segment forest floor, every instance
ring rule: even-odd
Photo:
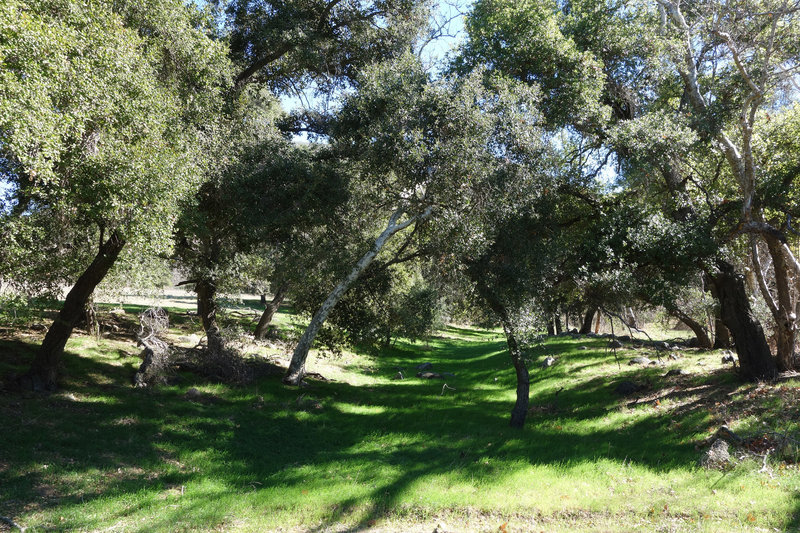
[[[178,373],[176,384],[135,389],[131,379],[140,362],[133,336],[138,308],[128,306],[125,313],[103,314],[107,326],[101,339],[76,334],[67,346],[62,389],[48,397],[6,389],[0,395],[0,514],[31,531],[422,531],[800,531],[800,477],[796,451],[762,457],[779,436],[800,432],[800,380],[768,384],[741,384],[718,352],[680,349],[676,361],[645,347],[628,346],[615,352],[607,348],[608,339],[573,336],[551,337],[530,353],[531,409],[524,430],[507,427],[516,382],[500,332],[450,326],[424,342],[398,342],[392,347],[331,355],[312,353],[308,369],[325,377],[298,389],[282,385],[279,375],[266,376],[242,387],[210,382],[189,372]],[[39,327],[0,331],[0,376],[25,370],[42,335]],[[750,450],[730,449],[735,462],[721,471],[697,466],[714,433],[725,423],[738,434],[759,438]],[[197,320],[178,308],[171,310],[171,340],[188,346],[198,341]],[[246,352],[279,365],[287,363],[284,344],[272,342],[244,346]],[[614,388],[626,379],[644,386],[637,393],[621,397]],[[429,363],[444,379],[415,378],[420,363]],[[665,365],[628,365],[633,356],[660,356]],[[558,359],[554,367],[541,368],[541,361],[550,354]],[[291,317],[283,313],[276,323],[289,328]],[[686,374],[666,377],[668,370],[680,368]],[[0,531],[11,529],[7,521],[0,521]]]

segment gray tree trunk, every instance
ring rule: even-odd
[[[405,211],[401,208],[395,211],[390,218],[387,226],[376,240],[372,247],[357,263],[348,275],[334,288],[313,317],[300,339],[295,349],[287,372],[282,381],[287,384],[298,386],[305,375],[305,362],[316,335],[329,314],[341,298],[378,254],[385,244],[393,235],[415,223],[428,217],[433,212],[430,207],[422,213],[414,216],[402,223],[397,222]]]

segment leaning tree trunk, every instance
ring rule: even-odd
[[[777,370],[764,335],[762,327],[752,312],[749,299],[744,284],[743,277],[736,272],[732,264],[721,260],[717,264],[717,270],[710,274],[710,279],[713,284],[720,302],[722,319],[733,337],[740,364],[740,374],[743,379],[754,380],[771,379],[777,374]]]
[[[274,295],[272,300],[267,304],[263,313],[255,329],[254,336],[256,340],[261,340],[265,339],[272,319],[288,293],[289,283],[284,283],[279,286]]]
[[[88,299],[96,287],[104,278],[115,262],[126,242],[117,232],[113,232],[109,238],[101,246],[93,261],[78,279],[67,295],[58,316],[48,330],[33,362],[30,368],[21,381],[27,386],[39,391],[51,391],[57,387],[58,369],[65,346],[75,326],[83,317]]]
[[[510,426],[516,428],[522,428],[525,422],[529,405],[529,390],[530,386],[528,370],[516,337],[515,329],[504,306],[493,292],[480,281],[477,282],[480,293],[500,320],[504,330],[510,355],[516,374],[516,401],[511,413]]]
[[[696,337],[698,342],[698,346],[703,349],[712,349],[712,343],[707,331],[702,325],[687,314],[679,309],[675,308],[670,310],[670,313],[677,318],[692,330]]]
[[[197,312],[201,319],[202,325],[205,332],[218,329],[216,318],[217,309],[216,298],[216,286],[213,281],[204,279],[199,281],[195,285],[195,291],[197,295]]]
[[[591,307],[587,310],[583,319],[581,327],[579,331],[580,334],[586,335],[592,332],[592,323],[594,316],[597,311],[597,307]]]
[[[357,263],[351,271],[332,291],[315,314],[300,339],[293,353],[289,367],[282,381],[287,384],[298,386],[305,375],[305,362],[316,335],[329,314],[341,298],[378,254],[388,239],[398,232],[408,227],[418,221],[427,218],[433,212],[430,206],[423,213],[414,216],[402,223],[398,223],[399,218],[403,215],[404,209],[397,209],[390,218],[387,226],[376,240],[372,247]]]

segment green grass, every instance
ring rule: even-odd
[[[76,337],[68,343],[63,391],[47,397],[4,394],[0,399],[3,435],[0,447],[0,513],[34,530],[180,531],[185,530],[337,530],[430,531],[443,519],[452,530],[495,531],[506,521],[508,530],[599,530],[729,531],[762,528],[796,531],[800,524],[800,476],[795,465],[775,465],[771,474],[760,472],[761,463],[747,462],[726,473],[696,468],[699,452],[694,446],[724,422],[749,430],[768,424],[778,430],[797,430],[797,384],[785,384],[765,395],[754,385],[739,386],[720,365],[718,353],[694,353],[668,366],[693,371],[689,377],[664,378],[665,368],[637,368],[625,364],[631,354],[622,351],[620,368],[602,339],[551,338],[533,357],[556,354],[560,363],[545,371],[531,363],[531,414],[522,432],[507,426],[514,395],[514,376],[499,333],[452,326],[427,342],[406,343],[375,353],[346,353],[341,359],[311,361],[310,368],[337,379],[300,389],[286,387],[275,377],[241,388],[203,382],[188,374],[179,385],[150,390],[133,389],[129,383],[139,361],[131,341]],[[0,372],[20,371],[33,354],[35,338],[1,339]],[[613,394],[613,384],[622,379],[650,380],[652,388],[636,405]],[[414,367],[421,362],[433,362],[435,371],[456,373],[445,382],[456,390],[443,390],[443,381],[416,379]],[[189,401],[184,394],[192,386],[204,393],[200,401]],[[410,378],[392,381],[399,368]]]

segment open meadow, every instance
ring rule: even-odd
[[[313,353],[306,387],[284,386],[271,364],[286,366],[286,357],[275,343],[252,344],[247,351],[267,369],[247,385],[224,385],[183,370],[169,385],[134,389],[131,380],[141,360],[131,334],[141,307],[127,306],[127,313],[113,315],[117,330],[98,339],[76,334],[67,345],[62,389],[50,396],[7,390],[0,397],[3,436],[0,448],[0,514],[33,531],[739,531],[792,531],[800,527],[800,473],[790,457],[735,459],[744,452],[731,449],[733,463],[720,470],[697,466],[712,434],[725,423],[740,435],[792,434],[800,417],[798,382],[741,385],[716,351],[681,350],[678,360],[663,358],[665,365],[629,366],[632,356],[661,356],[645,346],[610,351],[607,339],[573,335],[551,337],[528,355],[531,369],[531,408],[523,430],[508,428],[508,413],[513,403],[515,380],[501,332],[450,326],[428,340],[321,357]],[[34,354],[41,332],[25,330],[0,338],[2,374],[23,370]],[[195,343],[197,320],[178,308],[171,310],[170,341]],[[626,379],[645,384],[642,390],[626,397],[615,393],[615,386]],[[416,378],[421,363],[429,363],[444,379]],[[545,356],[557,357],[552,368],[539,367]],[[275,321],[286,329],[290,319],[284,312]],[[685,375],[665,376],[668,370],[681,368]]]

